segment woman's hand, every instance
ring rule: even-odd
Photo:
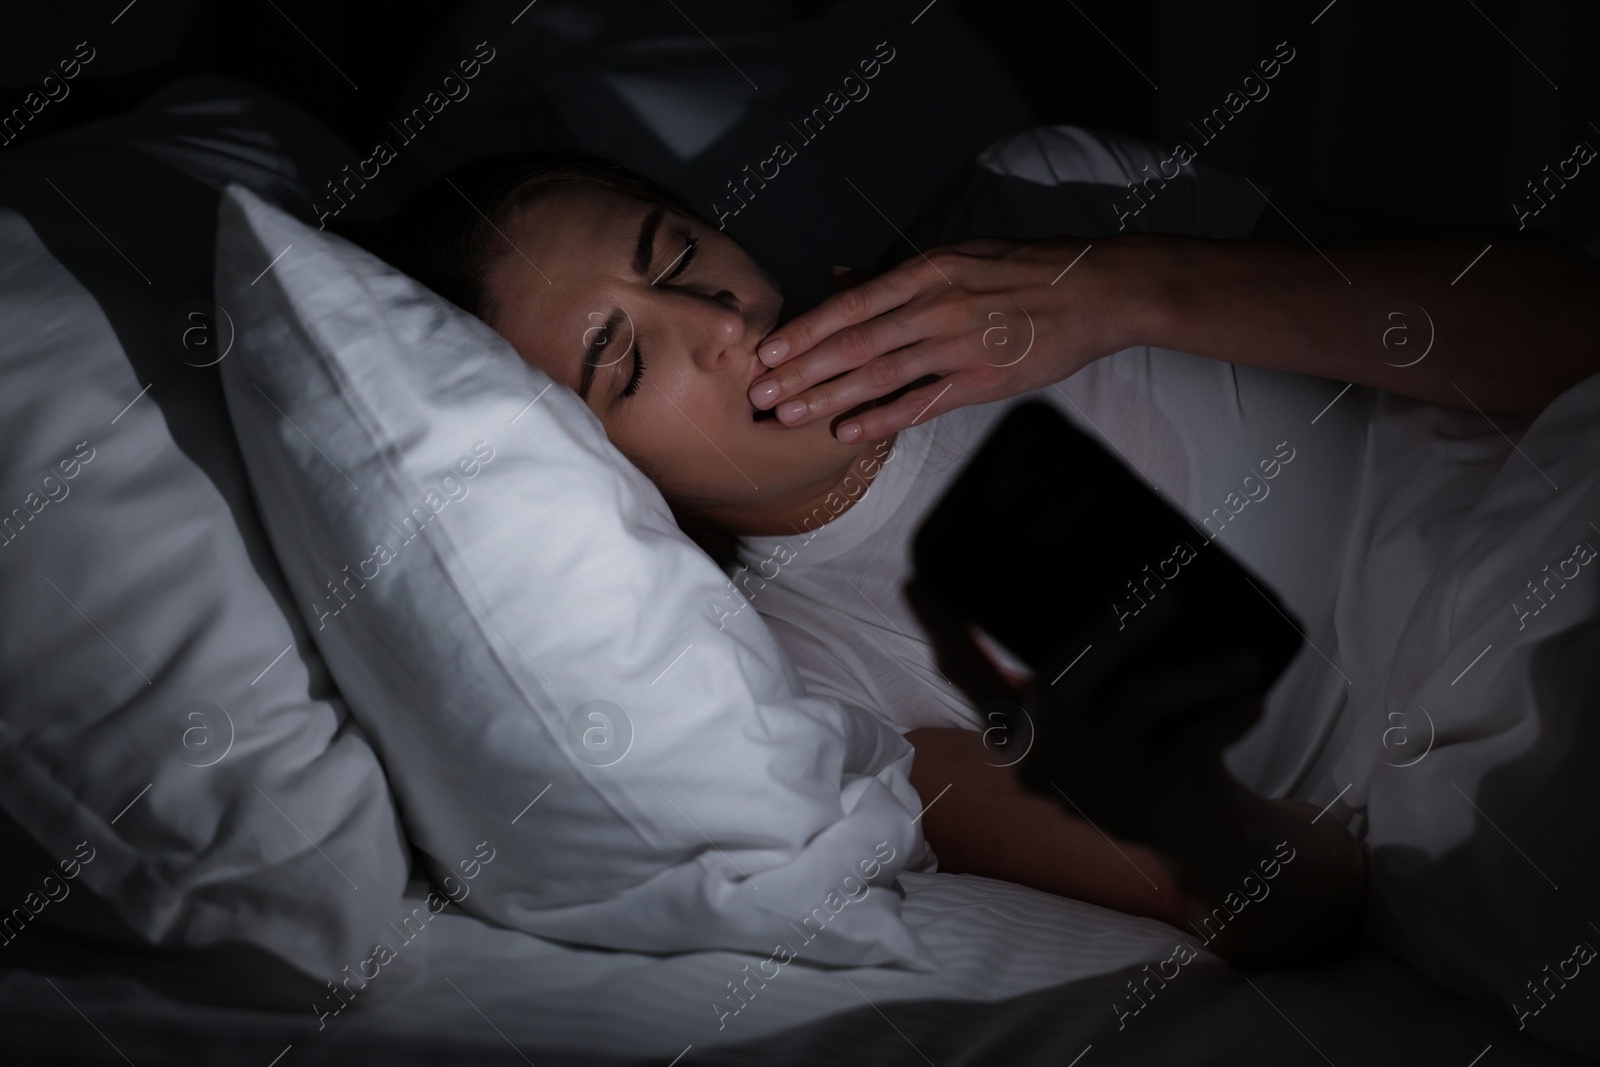
[[[1021,685],[1001,672],[973,639],[966,621],[912,580],[905,583],[905,596],[934,646],[937,669],[993,722],[1000,708],[1007,720],[991,726],[982,736],[1023,751],[1016,757],[996,746],[993,765],[1014,766],[1021,786],[1124,838],[1162,847],[1189,830],[1189,821],[1221,796],[1231,799],[1221,752],[1260,717],[1264,693],[1259,661],[1253,653],[1234,659],[1215,655],[1169,664],[1177,609],[1171,597],[1156,597],[1123,631],[1107,615],[1080,641],[1064,648],[1042,673]]]
[[[1364,849],[1339,822],[1297,799],[1267,799],[1240,785],[1227,770],[1221,753],[1261,715],[1264,688],[1258,659],[1205,655],[1170,664],[1175,605],[1170,597],[1156,597],[1124,632],[1104,621],[1084,636],[1088,648],[1072,643],[1022,688],[1001,675],[974,642],[964,620],[911,580],[904,591],[935,646],[937,667],[981,709],[1010,706],[1001,748],[976,731],[922,729],[905,735],[917,750],[911,781],[928,806],[924,829],[942,864],[1161,919],[1204,938],[1208,948],[1240,966],[1259,967],[1336,958],[1356,943],[1362,924],[1367,874]],[[1055,817],[1028,806],[1024,793],[1053,804]]]
[[[1017,767],[1021,787],[1055,799],[1099,829],[1150,849],[1187,900],[1174,924],[1200,934],[1212,951],[1243,967],[1264,967],[1337,958],[1356,943],[1363,920],[1367,876],[1364,849],[1338,821],[1295,799],[1266,799],[1233,779],[1222,758],[1223,750],[1253,725],[1262,713],[1264,683],[1258,658],[1206,655],[1168,666],[1173,643],[1159,641],[1176,619],[1170,598],[1155,598],[1119,641],[1104,627],[1086,649],[1067,648],[1028,685],[1022,700],[1032,724],[1033,748]]]
[[[1174,600],[1157,596],[1123,631],[1103,619],[1076,647],[1066,648],[1028,684],[1021,698],[1034,740],[1033,751],[1018,769],[1024,787],[1073,805],[1077,812],[1112,832],[1162,849],[1185,845],[1194,836],[1192,820],[1224,821],[1230,803],[1233,792],[1221,752],[1260,718],[1265,691],[1258,657],[1253,653],[1202,656],[1177,663],[1169,661],[1182,646],[1174,630],[1177,613]]]
[[[779,420],[790,426],[847,413],[834,433],[842,441],[879,438],[956,407],[998,400],[1057,382],[1092,361],[1131,345],[1147,302],[1118,244],[1126,238],[1090,243],[1081,238],[1061,237],[1025,242],[982,237],[933,248],[872,279],[841,292],[778,328],[757,347],[761,359],[774,369],[752,382],[749,399],[759,408],[777,407]],[[874,407],[880,399],[932,375],[937,379]]]

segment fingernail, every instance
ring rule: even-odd
[[[779,420],[786,423],[802,417],[806,410],[806,405],[803,401],[792,400],[778,406],[776,413]]]
[[[763,408],[770,404],[776,398],[780,391],[778,382],[770,381],[753,386],[750,391],[749,396],[752,403],[759,408]]]
[[[851,443],[860,437],[862,429],[858,423],[845,423],[840,426],[837,431],[837,439],[844,443]]]
[[[785,339],[780,338],[763,345],[758,351],[758,356],[764,364],[771,366],[775,364],[785,356],[790,350],[789,342]]]
[[[849,272],[852,268],[836,265],[831,267],[832,274],[836,275]]]

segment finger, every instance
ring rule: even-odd
[[[938,669],[978,706],[993,700],[1015,701],[1020,695],[1019,690],[1008,682],[976,645],[963,620],[914,580],[908,580],[904,586],[906,597],[934,645]]]
[[[748,394],[752,404],[760,408],[779,406],[779,418],[787,425],[800,425],[886,395],[921,375],[911,370],[920,359],[901,351],[926,337],[927,323],[911,312],[902,311],[884,315],[842,331],[802,356],[793,359],[752,381]],[[860,368],[862,373],[843,380],[839,377]]]
[[[844,328],[858,324],[902,305],[923,288],[926,282],[914,261],[908,261],[886,273],[830,297],[814,308],[796,317],[773,331],[757,348],[758,357],[770,367],[809,351],[821,341]]]
[[[849,410],[834,428],[834,436],[843,443],[874,440],[924,422],[964,403],[964,395],[949,378],[939,378],[927,384],[907,391],[891,400],[878,403],[859,411]]]

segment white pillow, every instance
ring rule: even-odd
[[[410,857],[378,760],[343,707],[290,599],[253,508],[214,367],[199,341],[210,336],[199,298],[209,295],[216,192],[127,144],[135,140],[189,145],[193,156],[249,149],[288,172],[309,157],[269,151],[282,143],[268,131],[297,123],[305,141],[328,136],[306,116],[246,91],[240,97],[205,97],[212,110],[150,108],[4,155],[0,172],[0,399],[0,820],[3,941],[45,936],[36,923],[171,949],[205,950],[213,961],[256,959],[255,947],[292,964],[314,985],[369,952],[404,890]],[[247,979],[251,996],[262,992],[259,968]]]
[[[912,749],[891,730],[828,699],[805,695],[797,673],[756,611],[718,621],[727,578],[676,526],[658,490],[608,442],[598,420],[573,392],[528,365],[491,329],[351,244],[307,226],[235,186],[224,195],[218,232],[217,295],[239,327],[237,351],[222,367],[228,402],[267,527],[307,621],[353,711],[379,748],[412,840],[430,858],[436,878],[466,910],[525,931],[572,942],[644,951],[735,949],[771,954],[781,945],[814,963],[930,965],[931,957],[899,916],[896,873],[929,862],[908,777]]]

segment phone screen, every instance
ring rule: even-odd
[[[921,526],[912,547],[916,582],[950,609],[973,623],[1040,674],[1070,647],[1083,648],[1092,629],[1114,641],[1159,597],[1173,601],[1177,615],[1142,655],[1170,664],[1248,649],[1259,656],[1267,686],[1280,675],[1301,644],[1300,626],[1263,582],[1252,579],[1227,550],[1215,543],[1100,445],[1047,403],[1029,400],[1009,412]]]

